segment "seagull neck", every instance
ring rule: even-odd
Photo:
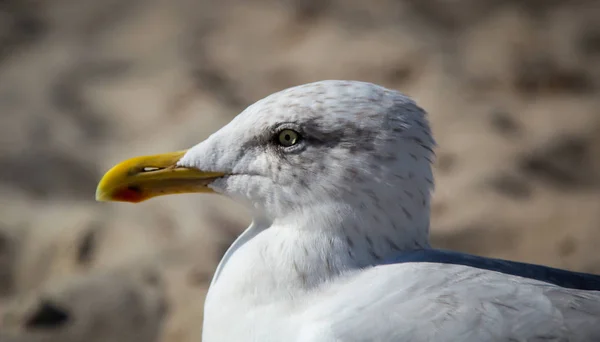
[[[308,292],[347,273],[358,269],[383,263],[399,252],[429,247],[426,233],[419,235],[412,233],[419,230],[404,230],[400,228],[406,223],[398,213],[390,213],[380,212],[377,219],[373,218],[373,211],[362,214],[360,210],[338,205],[320,205],[305,213],[300,212],[272,222],[262,220],[254,222],[234,243],[227,252],[217,270],[209,292],[209,301],[218,306],[219,298],[243,298],[253,306],[262,305],[292,298],[302,298],[299,294]]]
[[[430,248],[428,232],[429,224],[429,211],[426,207],[421,214],[416,210],[411,210],[412,214],[408,214],[407,209],[397,208],[393,204],[388,207],[384,205],[365,205],[358,207],[345,204],[334,203],[329,205],[321,204],[281,222],[275,221],[274,225],[289,226],[303,236],[316,235],[323,239],[333,241],[330,246],[322,246],[327,251],[344,254],[348,257],[347,268],[364,267],[380,264],[393,257],[400,252],[426,248]],[[304,241],[308,246],[302,246],[312,250],[316,249],[310,246],[311,241]]]

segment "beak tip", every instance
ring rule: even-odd
[[[95,197],[95,201],[100,202],[110,202],[115,200],[110,197],[111,196],[106,195],[106,193],[102,192],[96,192]]]
[[[106,196],[103,194],[96,193],[95,198],[96,201],[99,202],[109,202],[113,200],[107,196]]]

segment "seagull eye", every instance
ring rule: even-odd
[[[285,129],[280,132],[279,132],[277,140],[280,145],[285,147],[289,147],[295,145],[299,142],[300,138],[300,137],[299,133],[293,130],[289,129]]]

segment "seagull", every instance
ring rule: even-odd
[[[217,268],[206,297],[202,341],[303,341],[327,342],[340,341],[600,341],[600,276],[437,249],[429,245],[430,195],[433,185],[432,163],[435,145],[425,111],[402,93],[367,82],[327,80],[284,89],[254,103],[217,132],[189,150],[130,159],[116,165],[100,180],[95,198],[100,201],[140,202],[161,195],[180,193],[215,193],[225,195],[249,207],[254,216],[251,224],[228,249]]]

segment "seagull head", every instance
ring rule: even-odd
[[[417,212],[429,209],[429,193],[432,183],[431,162],[434,144],[425,113],[412,100],[398,92],[369,83],[354,81],[322,81],[290,88],[271,95],[251,105],[228,124],[202,142],[187,150],[150,156],[138,157],[124,161],[108,171],[99,184],[96,196],[99,201],[140,202],[156,196],[180,193],[220,193],[246,204],[256,213],[273,220],[318,212],[325,208],[342,208],[350,212],[359,212],[366,209],[378,208],[390,215],[417,216]]]

